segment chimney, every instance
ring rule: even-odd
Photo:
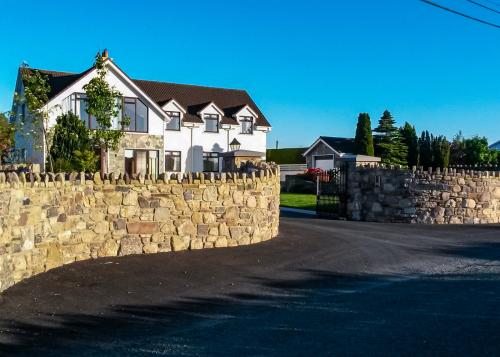
[[[102,53],[102,58],[105,59],[109,58],[109,54],[107,49],[104,49]]]

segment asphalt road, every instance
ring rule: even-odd
[[[243,247],[94,260],[76,263],[31,278],[7,290],[0,298],[0,355],[77,355],[82,356],[117,355],[259,355],[360,355],[364,356],[413,355],[500,355],[500,226],[432,226],[343,222],[288,215],[283,217],[278,238],[261,244]]]

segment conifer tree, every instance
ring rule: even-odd
[[[370,117],[368,113],[360,113],[358,117],[355,140],[355,154],[374,156],[374,151],[373,138],[371,128],[371,122]]]
[[[449,163],[450,155],[450,144],[447,139],[443,136],[433,137],[433,135],[431,141],[432,155],[432,166],[436,168],[443,168],[448,167]]]
[[[408,149],[404,142],[399,130],[395,125],[395,120],[387,109],[380,119],[377,128],[373,130],[376,133],[374,141],[375,141],[375,151],[376,155],[381,157],[383,163],[401,165],[407,165],[407,153]]]
[[[408,167],[417,166],[419,165],[419,147],[418,138],[416,132],[415,127],[405,121],[405,125],[400,129],[404,141],[408,148],[407,159],[407,163]]]
[[[420,156],[420,165],[424,167],[426,169],[430,167],[432,167],[433,163],[432,150],[431,137],[428,131],[423,131],[419,140]]]

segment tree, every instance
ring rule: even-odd
[[[16,92],[15,100],[19,106],[26,105],[30,115],[20,115],[20,120],[18,124],[22,127],[18,130],[24,135],[32,137],[32,142],[35,147],[41,148],[45,146],[45,150],[49,152],[48,159],[51,171],[53,171],[53,162],[49,150],[50,146],[51,132],[48,125],[49,111],[46,106],[51,88],[45,75],[36,70],[23,71],[24,94],[20,97]]]
[[[405,124],[400,130],[403,140],[405,144],[408,148],[407,159],[407,163],[408,167],[417,166],[419,165],[419,145],[415,127],[411,125],[406,121]]]
[[[424,167],[426,169],[433,166],[432,148],[431,137],[428,131],[423,131],[419,140],[420,156],[420,165]]]
[[[54,135],[51,150],[51,155],[54,160],[55,171],[95,171],[97,158],[93,150],[92,143],[89,131],[79,117],[71,112],[69,112],[58,117],[54,130]]]
[[[489,149],[488,144],[487,138],[483,137],[475,136],[469,139],[465,139],[464,143],[465,149],[464,163],[467,165],[483,165],[493,163],[492,160],[491,150]]]
[[[71,112],[59,116],[56,120],[56,124],[54,128],[54,133],[52,145],[50,152],[54,160],[61,159],[71,161],[76,150],[87,150],[91,149],[91,144],[89,132],[82,120],[76,115]]]
[[[442,168],[448,167],[449,163],[450,155],[450,144],[447,139],[443,136],[435,137],[431,136],[432,160],[432,166]]]
[[[85,150],[81,151],[77,149],[74,153],[74,157],[72,161],[73,166],[77,171],[90,172],[96,172],[98,158],[94,151],[90,150]]]
[[[491,164],[496,166],[500,166],[500,151],[494,149],[490,151],[491,155]]]
[[[374,149],[370,117],[368,113],[360,113],[358,117],[355,140],[355,153],[358,154],[365,155],[374,156]]]
[[[383,163],[389,164],[406,165],[407,163],[407,153],[408,149],[404,142],[399,130],[395,125],[395,121],[389,111],[386,109],[380,119],[377,128],[372,131],[377,133],[375,137],[375,149],[376,155],[381,157]]]
[[[83,87],[87,96],[87,111],[90,116],[95,116],[97,127],[92,133],[92,137],[95,144],[101,151],[101,176],[107,171],[107,154],[109,150],[117,150],[120,142],[125,133],[121,130],[113,130],[113,119],[117,118],[120,112],[121,106],[121,93],[109,84],[106,80],[107,69],[103,58],[100,53],[96,53],[94,66],[97,71],[97,76],[93,78]],[[124,116],[123,118],[118,118],[118,122],[121,127],[129,125],[130,119]]]
[[[454,136],[454,137],[451,143],[450,148],[450,164],[455,165],[462,165],[464,164],[465,152],[465,140],[463,136],[461,131]]]
[[[13,125],[9,121],[5,114],[0,113],[0,163],[2,162],[8,150],[14,146],[14,135],[15,129]]]

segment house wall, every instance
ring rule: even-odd
[[[306,155],[306,159],[307,167],[311,168],[315,167],[314,156],[319,155],[334,155],[334,160],[335,160],[339,157],[332,149],[327,146],[322,142],[318,142],[314,148]]]
[[[24,121],[26,126],[26,130],[22,132],[16,130],[14,137],[16,148],[21,148],[25,150],[27,163],[33,163],[40,164],[43,169],[44,157],[44,143],[43,136],[40,128],[35,131],[38,133],[37,137],[27,134],[34,130],[32,129],[31,118],[26,108]],[[17,103],[13,102],[12,110],[15,114],[17,123],[22,119],[22,106]],[[24,86],[23,86],[20,72],[18,74],[15,91],[21,98],[24,94]]]
[[[107,74],[106,79],[110,85],[114,87],[126,97],[136,97],[142,100],[148,107],[148,134],[142,133],[127,132],[120,145],[120,149],[115,153],[110,155],[110,171],[123,172],[124,166],[122,159],[124,149],[132,149],[149,148],[142,144],[150,142],[155,142],[154,146],[150,149],[158,149],[162,164],[159,171],[163,173],[164,165],[163,145],[157,145],[154,138],[148,141],[145,137],[150,136],[163,137],[164,127],[165,124],[160,114],[149,105],[146,98],[137,91],[126,84],[119,78],[119,74],[110,68]],[[48,109],[49,118],[48,122],[50,127],[55,126],[57,117],[63,113],[62,103],[64,99],[74,93],[85,93],[83,86],[89,82],[91,78],[95,77],[95,73],[93,72],[85,76],[64,90],[51,100],[52,105]],[[27,157],[30,163],[37,163],[44,167],[45,159],[45,155],[43,151],[33,147],[31,139],[18,132],[16,135],[16,147],[25,149],[27,153]],[[19,91],[22,93],[23,89],[22,81],[18,78]],[[120,161],[114,162],[115,159]]]
[[[110,154],[109,158],[110,172],[123,172],[124,168],[123,155],[125,149],[150,149],[159,150],[160,165],[159,172],[164,172],[164,151],[181,151],[181,172],[191,171],[191,159],[193,163],[193,172],[203,171],[203,152],[227,152],[228,143],[235,138],[241,143],[241,149],[262,152],[265,157],[266,147],[266,132],[254,130],[252,135],[240,133],[240,127],[229,131],[229,138],[226,130],[220,129],[218,133],[206,133],[203,124],[193,129],[191,145],[191,129],[182,126],[180,131],[168,131],[164,129],[166,125],[160,114],[149,105],[147,100],[136,90],[123,81],[120,74],[110,67],[106,78],[109,84],[117,89],[125,96],[140,98],[148,107],[149,126],[147,134],[127,132],[118,151]],[[96,74],[92,72],[91,76],[85,76],[64,90],[51,100],[56,104],[50,108],[49,121],[50,126],[55,126],[57,116],[62,115],[62,101],[74,92],[85,93],[83,87]],[[33,150],[30,142],[25,139],[16,141],[16,147],[21,147],[26,149],[30,160],[43,166],[45,161],[43,152]],[[221,114],[214,107],[210,106],[203,113]],[[251,115],[251,113],[245,108],[239,115]],[[163,110],[180,110],[172,105],[171,109],[167,106]],[[160,148],[158,137],[162,138],[163,143]],[[220,168],[222,165],[222,160],[220,160]],[[149,140],[146,136],[152,136]]]
[[[211,175],[198,176],[193,179],[180,180],[134,181],[127,183],[122,180],[102,181],[97,173],[93,181],[72,174],[67,181],[62,174],[37,176],[29,183],[24,175],[9,174],[7,180],[4,173],[0,173],[0,291],[26,278],[59,266],[81,260],[101,257],[176,251],[191,249],[203,249],[246,245],[268,240],[277,236],[279,225],[279,200],[280,191],[278,170],[267,170],[248,177],[237,174],[222,174],[216,179]]]
[[[220,153],[228,151],[228,143],[235,138],[241,143],[241,150],[261,151],[265,156],[266,146],[266,132],[254,130],[253,134],[240,134],[241,127],[229,130],[229,140],[227,130],[219,129],[218,133],[205,132],[205,127],[203,123],[198,126],[192,129],[182,126],[180,131],[174,131],[166,130],[164,142],[165,150],[181,151],[181,168],[182,172],[187,172],[191,171],[191,160],[193,160],[193,171],[198,172],[203,171],[203,152],[216,152]],[[202,114],[220,114],[216,109],[209,107]],[[220,169],[222,165],[222,160],[220,160]],[[191,129],[192,131],[192,144],[191,141]]]
[[[158,152],[158,173],[164,172],[164,161],[163,136],[159,135],[125,133],[125,134],[120,143],[118,150],[109,152],[109,171],[117,174],[125,172],[125,149],[154,150]]]

